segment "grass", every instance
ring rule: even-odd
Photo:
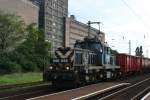
[[[11,84],[15,84],[28,83],[33,82],[42,81],[42,73],[38,72],[31,72],[29,73],[20,73],[10,74],[4,75],[0,75],[0,85]]]

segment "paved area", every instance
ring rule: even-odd
[[[120,83],[104,82],[106,83],[101,83],[92,85],[79,88],[75,89],[62,92],[52,94],[43,96],[30,99],[31,100],[69,100],[82,96],[92,93],[98,91],[111,87],[115,85],[117,85]]]
[[[150,100],[150,92],[141,99],[143,100]]]

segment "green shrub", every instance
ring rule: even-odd
[[[22,70],[20,65],[14,62],[9,62],[8,64],[8,68],[10,71],[10,73],[22,72],[20,71]]]
[[[22,68],[24,72],[29,72],[38,71],[40,69],[37,68],[37,64],[34,62],[26,60],[25,59],[22,63]]]
[[[16,62],[7,61],[5,62],[0,62],[0,73],[11,73],[20,72],[21,70],[21,66],[20,65],[15,63]]]

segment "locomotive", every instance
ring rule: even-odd
[[[70,85],[74,86],[78,85],[82,85],[87,83],[96,82],[106,79],[111,79],[116,78],[121,75],[120,66],[117,66],[116,63],[116,54],[111,53],[111,49],[106,42],[102,43],[98,38],[94,37],[94,38],[87,37],[83,39],[85,40],[80,41],[76,41],[74,48],[64,47],[58,48],[55,52],[55,59],[54,57],[51,61],[51,64],[45,69],[43,75],[43,79],[46,81],[51,81],[53,85],[58,86],[63,85],[63,87]]]
[[[107,79],[114,79],[127,77],[128,75],[132,75],[136,73],[145,72],[150,72],[150,59],[148,58],[136,56],[131,55],[123,53],[112,52],[111,48],[109,47],[107,43],[103,42],[101,42],[98,38],[94,37],[94,38],[87,37],[83,39],[85,40],[80,41],[76,41],[74,48],[67,47],[63,47],[59,48],[55,51],[55,58],[51,58],[51,64],[44,70],[43,77],[44,81],[51,81],[53,86],[58,87],[74,87],[79,85],[83,85],[89,83],[98,82]]]

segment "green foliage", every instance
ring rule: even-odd
[[[43,70],[43,68],[47,65],[49,57],[48,54],[48,45],[45,41],[45,39],[43,31],[38,29],[35,24],[32,24],[27,27],[27,31],[28,35],[26,41],[16,50],[23,55],[24,58],[21,58],[24,60],[20,61],[23,66],[23,69],[26,71],[30,70],[31,71]]]
[[[21,66],[18,64],[14,62],[9,59],[9,55],[7,54],[3,54],[2,56],[1,54],[0,65],[0,73],[9,73],[20,72],[21,70]]]
[[[2,13],[0,11],[0,26],[3,26],[1,27],[0,28],[0,73],[11,73],[23,71],[23,72],[34,71],[42,71],[45,66],[49,63],[49,59],[50,57],[48,51],[50,47],[50,43],[45,42],[45,35],[43,31],[44,30],[38,29],[38,27],[34,24],[27,25],[26,29],[22,21],[17,17],[15,15]]]
[[[135,51],[136,56],[143,56],[143,47],[141,46],[139,47],[137,47]]]
[[[29,73],[16,73],[12,74],[0,75],[0,84],[17,84],[26,83],[35,82],[42,81],[42,73],[38,72],[31,72]]]
[[[19,17],[18,17],[13,14],[3,13],[5,12],[0,11],[0,52],[9,52],[13,50],[14,50],[14,48],[24,41],[25,35],[25,31],[24,31],[25,29],[23,21],[21,21]]]
[[[140,46],[140,53],[143,54],[143,48],[144,47]]]

